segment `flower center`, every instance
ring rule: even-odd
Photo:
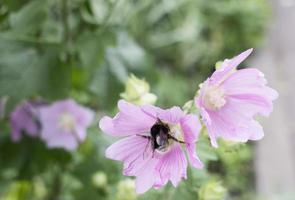
[[[74,130],[76,124],[76,120],[75,120],[74,116],[69,113],[65,112],[67,113],[63,113],[59,118],[59,125],[63,130],[68,131],[69,131],[69,132]]]
[[[171,135],[175,137],[176,139],[180,141],[184,141],[182,130],[180,126],[181,125],[176,124],[178,125],[175,125],[171,127],[170,126],[171,134]]]
[[[221,88],[214,86],[210,86],[206,88],[204,93],[203,100],[204,104],[207,109],[216,110],[218,110],[224,106],[226,102],[225,98],[225,94],[223,90]]]

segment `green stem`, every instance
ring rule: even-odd
[[[48,200],[58,200],[61,192],[62,183],[60,169],[57,167],[55,170],[54,174],[53,181],[52,189],[48,197]]]
[[[68,5],[68,0],[62,0],[62,15],[63,31],[63,45],[65,49],[66,63],[69,64],[70,60],[70,52],[68,50],[70,46],[70,31],[68,19],[69,12]]]

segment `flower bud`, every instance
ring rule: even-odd
[[[157,98],[158,97],[154,94],[149,92],[150,91],[150,87],[148,83],[143,79],[140,79],[135,76],[136,75],[131,74],[128,79],[126,83],[125,89],[124,93],[121,93],[120,96],[127,101],[138,105],[153,104],[156,102]]]
[[[215,63],[215,68],[216,70],[220,69],[223,63],[223,61],[219,61]]]
[[[126,179],[119,182],[117,188],[117,200],[135,200],[136,198],[135,188],[135,184],[134,180],[130,179]]]
[[[182,108],[185,113],[192,113],[190,114],[194,113],[197,113],[197,109],[196,108],[193,100],[189,100],[191,101],[188,101],[184,104]]]
[[[216,181],[212,180],[210,181],[204,185],[203,185],[199,191],[199,199],[202,200],[221,200],[225,199],[226,191],[226,189],[222,186],[220,181]]]
[[[45,199],[48,191],[47,192],[48,187],[47,189],[46,186],[44,182],[44,180],[43,180],[39,177],[37,178],[35,178],[35,180],[33,182],[34,195],[35,195],[37,199]]]
[[[96,172],[92,177],[92,182],[94,186],[98,188],[102,188],[106,186],[107,184],[107,177],[105,173],[100,171]]]

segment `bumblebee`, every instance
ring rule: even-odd
[[[172,135],[170,128],[168,124],[163,122],[159,119],[158,119],[156,123],[151,127],[150,132],[150,136],[146,136],[140,135],[142,137],[149,139],[151,146],[151,147],[153,151],[157,150],[163,152],[165,152],[168,148],[171,143],[171,141],[174,141],[180,143],[185,144],[185,142],[179,140]]]

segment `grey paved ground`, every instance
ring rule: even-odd
[[[295,87],[295,0],[271,0],[274,9],[273,18],[267,40],[264,48],[258,51],[254,59],[253,64],[264,72],[268,80],[270,85],[278,90],[280,94],[280,98],[276,101],[274,111],[270,118],[262,120],[266,135],[263,140],[259,141],[256,149],[255,164],[257,175],[257,190],[263,200],[295,200]]]

